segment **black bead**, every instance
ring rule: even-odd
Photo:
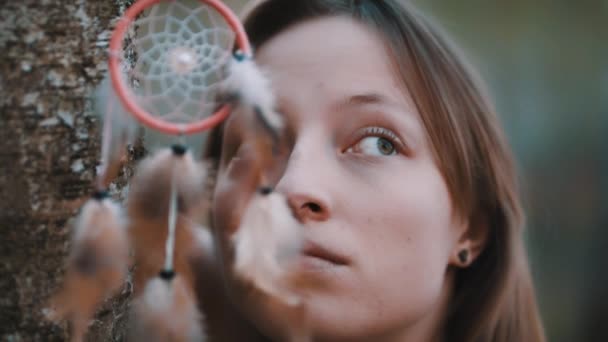
[[[239,50],[237,51],[235,51],[233,55],[235,59],[239,62],[242,62],[246,60],[247,59],[247,55],[241,51]]]
[[[159,274],[159,277],[164,280],[167,281],[168,281],[172,280],[175,276],[176,275],[174,271],[172,270],[161,270]]]
[[[107,198],[109,198],[109,194],[107,191],[99,190],[101,191],[96,191],[92,196],[92,198],[98,201],[102,201]]]
[[[183,156],[187,151],[187,147],[184,146],[179,144],[176,144],[172,146],[172,150],[175,155],[179,156]]]
[[[274,190],[270,187],[264,186],[266,187],[260,187],[258,190],[259,193],[266,196],[267,195],[271,194],[273,191]]]

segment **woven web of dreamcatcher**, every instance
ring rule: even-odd
[[[132,39],[125,39],[125,56],[128,60],[128,71],[131,93],[138,105],[150,114],[165,121],[180,124],[186,124],[198,121],[214,113],[220,105],[217,101],[218,93],[227,77],[225,66],[231,57],[235,35],[223,18],[214,8],[199,1],[171,1],[157,4],[147,10],[130,25],[135,32]]]

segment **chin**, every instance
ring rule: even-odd
[[[247,317],[251,320],[260,332],[274,341],[288,341],[297,340],[302,336],[309,337],[311,341],[358,341],[360,336],[358,329],[344,320],[344,312],[338,312],[337,306],[331,304],[332,300],[322,296],[315,296],[311,294],[307,299],[304,306],[292,307],[250,289],[247,295],[239,299],[239,304]]]
[[[310,331],[303,306],[289,306],[284,303],[255,291],[249,291],[248,295],[239,303],[245,314],[262,334],[272,339],[272,341],[289,341],[294,340],[294,336],[308,336]]]

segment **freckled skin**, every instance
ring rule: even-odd
[[[256,59],[270,77],[292,138],[286,165],[276,180],[276,191],[299,200],[302,208],[310,208],[299,218],[305,223],[305,236],[322,244],[328,249],[349,259],[347,265],[311,273],[315,286],[303,286],[310,329],[315,341],[428,341],[435,338],[446,307],[451,281],[448,265],[463,225],[456,217],[446,184],[433,158],[419,114],[393,69],[383,43],[374,32],[347,18],[323,18],[294,26],[275,37],[259,49]],[[213,205],[215,233],[219,233],[225,260],[231,259],[225,232],[233,230],[236,222],[229,214],[243,194],[230,172],[231,157],[224,154]],[[259,328],[270,336],[277,337],[282,334],[280,321],[290,312],[268,298],[249,294],[227,273],[233,296]],[[357,136],[366,127],[379,127],[394,133],[407,148],[398,148],[396,155],[378,155],[377,135]],[[360,97],[346,105],[340,105],[345,99],[368,93],[380,94],[381,101],[371,101],[377,97]],[[236,134],[228,124],[225,135]]]

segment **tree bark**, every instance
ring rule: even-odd
[[[0,133],[1,144],[0,155],[0,341],[52,341],[67,340],[70,334],[66,323],[56,325],[44,319],[44,310],[49,298],[59,286],[64,272],[64,263],[69,249],[70,221],[83,201],[91,194],[100,148],[98,119],[93,115],[90,95],[107,70],[107,44],[113,20],[129,5],[125,0],[103,1],[65,0],[22,0],[18,1],[2,1],[0,5]],[[106,303],[93,323],[87,341],[121,340],[124,334],[125,314],[130,292],[127,284],[122,294]],[[110,191],[116,197],[121,199],[121,190],[132,170],[128,165]],[[131,150],[130,160],[139,157],[141,150]]]

